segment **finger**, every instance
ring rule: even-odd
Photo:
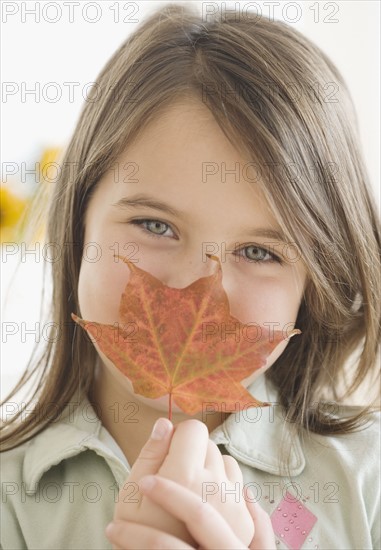
[[[219,476],[219,478],[224,479],[226,474],[225,473],[225,469],[224,465],[223,456],[217,446],[212,440],[208,440],[207,452],[206,454],[204,468],[211,471]]]
[[[237,462],[232,456],[228,455],[221,455],[224,463],[225,474],[228,479],[234,483],[238,482],[242,483],[243,479],[242,476],[242,472]]]
[[[179,520],[184,522],[190,534],[204,550],[212,549],[229,550],[233,548],[237,550],[243,550],[248,548],[238,538],[224,519],[210,504],[202,501],[200,497],[191,490],[184,487],[168,479],[157,475],[147,477],[142,479],[139,484],[141,492],[147,496]]]
[[[143,476],[157,473],[167,454],[170,446],[171,438],[173,431],[173,424],[166,418],[159,418],[155,424],[153,430],[149,439],[143,447],[131,470],[130,474],[128,478],[128,483],[138,482]]]
[[[255,533],[249,548],[251,550],[276,550],[276,545],[275,538],[270,517],[257,502],[254,502],[252,493],[245,487],[245,498],[247,507],[253,519],[255,529]]]
[[[183,480],[185,472],[191,476],[193,471],[204,468],[205,458],[208,446],[209,436],[208,430],[205,424],[198,420],[194,419],[191,419],[180,422],[175,428],[170,447],[166,461],[166,469],[174,472],[181,472]]]
[[[105,532],[108,539],[116,549],[131,549],[138,550],[155,549],[182,550],[193,550],[191,546],[177,538],[151,527],[145,525],[122,521],[119,520],[108,525]]]

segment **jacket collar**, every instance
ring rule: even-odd
[[[101,423],[87,397],[83,397],[79,402],[72,401],[64,410],[58,419],[28,442],[28,446],[25,453],[23,464],[23,478],[25,482],[26,492],[34,494],[37,490],[37,485],[44,473],[62,461],[77,455],[86,450],[92,450],[105,459],[120,486],[128,474],[127,460],[124,464],[101,439],[102,433],[107,431]]]
[[[224,444],[229,453],[240,462],[268,473],[280,476],[297,476],[302,472],[305,466],[305,459],[299,436],[291,430],[290,424],[284,420],[282,410],[274,387],[262,374],[248,387],[248,391],[257,399],[271,404],[270,406],[251,408],[238,412],[230,414],[227,419],[210,434],[210,438],[217,444]],[[280,461],[279,453],[284,442],[283,451],[287,459],[287,464]]]
[[[223,444],[231,455],[244,464],[275,475],[298,475],[304,470],[305,460],[299,437],[294,434],[292,446],[290,428],[283,418],[274,389],[261,374],[247,390],[259,400],[273,404],[269,407],[253,408],[230,414],[227,419],[210,434],[210,438],[217,444]],[[105,459],[120,486],[128,475],[129,467],[102,441],[105,430],[88,399],[84,397],[80,402],[71,402],[62,413],[60,417],[28,442],[23,464],[23,476],[27,493],[35,493],[39,481],[44,473],[57,464],[86,450],[92,450]],[[288,468],[281,464],[278,458],[280,442],[283,437],[288,446],[289,458]]]

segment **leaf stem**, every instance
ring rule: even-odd
[[[169,395],[169,401],[168,418],[171,422],[172,420],[172,393],[170,390]]]

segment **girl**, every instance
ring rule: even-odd
[[[351,405],[349,399],[359,387],[375,388],[380,327],[380,226],[359,149],[351,100],[339,72],[318,48],[291,27],[261,18],[202,18],[188,6],[168,5],[146,20],[118,50],[100,74],[63,159],[60,181],[54,188],[49,210],[48,241],[61,251],[53,266],[52,318],[56,330],[34,370],[29,370],[6,401],[35,373],[41,373],[27,415],[22,409],[3,426],[2,548],[306,548],[380,548],[378,438],[380,421],[369,392],[366,405]],[[170,287],[181,288],[212,272],[204,253],[218,255],[232,315],[241,320],[284,330],[295,325],[303,334],[276,348],[263,369],[242,381],[252,395],[273,405],[227,414],[221,407],[209,407],[190,418],[177,408],[172,423],[165,419],[167,399],[150,399],[137,394],[130,382],[70,318],[72,313],[99,323],[114,323],[130,271],[116,256],[125,256]],[[325,96],[325,83],[336,83],[337,97]]]

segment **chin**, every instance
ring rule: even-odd
[[[163,396],[159,398],[152,399],[152,398],[145,397],[136,393],[134,393],[132,388],[132,392],[136,401],[145,405],[155,410],[165,413],[164,416],[168,416],[169,404],[169,394]],[[180,413],[185,414],[174,402],[172,399],[172,413]]]

